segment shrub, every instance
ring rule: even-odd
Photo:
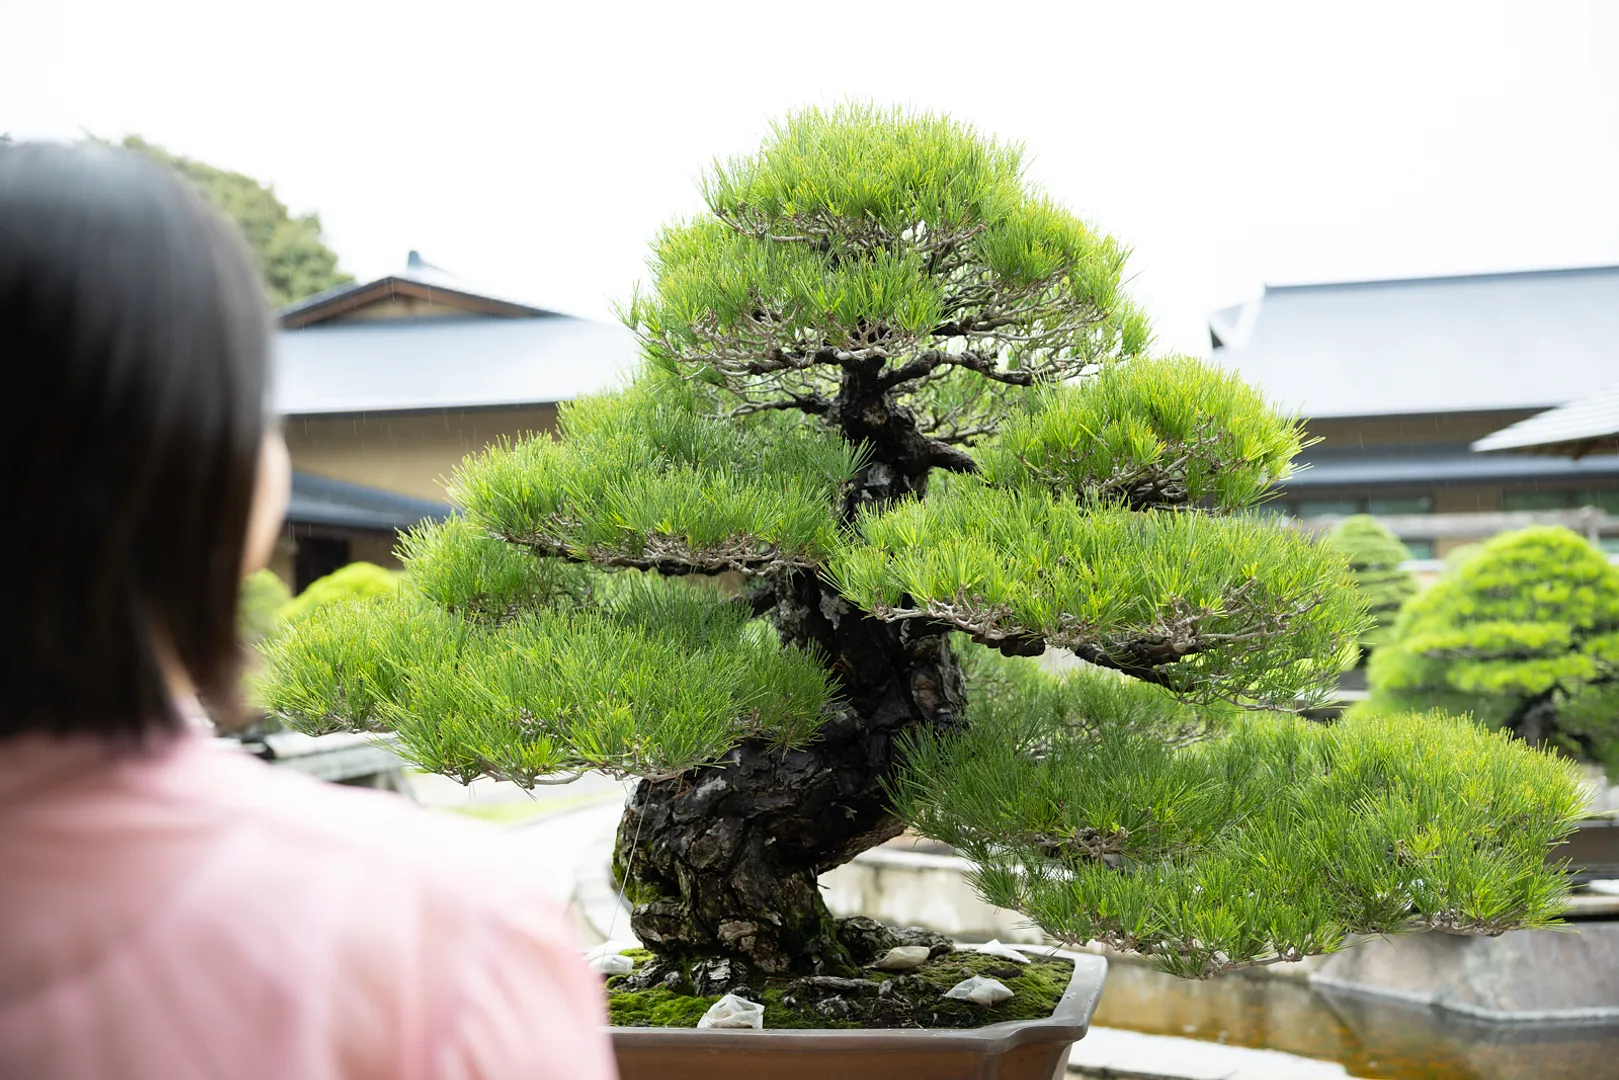
[[[1366,598],[1368,610],[1375,622],[1359,639],[1363,661],[1373,650],[1387,642],[1402,605],[1419,590],[1414,574],[1399,568],[1400,564],[1412,558],[1409,549],[1385,526],[1371,515],[1354,515],[1345,519],[1326,535],[1325,540],[1347,559],[1357,587]]]
[[[1485,724],[1507,728],[1534,745],[1548,742],[1571,753],[1619,766],[1619,572],[1599,550],[1565,528],[1537,527],[1498,536],[1449,567],[1439,582],[1407,604],[1388,646],[1374,654],[1368,673],[1374,707],[1441,707],[1452,712],[1468,712]]]
[[[296,624],[315,612],[332,605],[395,596],[400,589],[400,575],[369,562],[354,562],[314,581],[280,611],[280,622],[289,625]]]

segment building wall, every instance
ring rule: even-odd
[[[516,439],[528,434],[555,430],[557,410],[553,404],[507,408],[447,409],[408,413],[375,413],[329,417],[287,417],[284,431],[295,470],[426,499],[445,500],[441,479],[448,478],[465,457],[502,438]]]
[[[1388,520],[1419,559],[1442,558],[1458,547],[1485,539],[1528,514],[1582,530],[1606,550],[1619,551],[1619,475],[1558,476],[1552,466],[1556,459],[1546,458],[1547,474],[1502,481],[1409,479],[1396,484],[1305,484],[1284,492],[1274,505],[1313,530],[1328,525],[1348,513],[1367,512]],[[1491,410],[1399,416],[1319,419],[1307,421],[1308,434],[1322,441],[1306,450],[1303,457],[1319,466],[1469,454],[1468,444],[1540,410]],[[1581,516],[1580,507],[1592,507],[1607,514],[1594,522]]]
[[[1465,445],[1544,410],[1538,409],[1489,410],[1379,417],[1322,418],[1307,420],[1308,435],[1323,439],[1316,449],[1329,454],[1361,448],[1384,447],[1392,445]]]

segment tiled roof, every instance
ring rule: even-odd
[[[1278,404],[1314,417],[1395,415],[1552,406],[1597,392],[1619,372],[1619,267],[1595,268],[1267,288],[1261,298],[1217,313],[1209,319],[1215,360],[1260,386]]]
[[[1495,451],[1511,450],[1560,454],[1578,457],[1594,452],[1619,452],[1619,384],[1615,384],[1603,392],[1565,404],[1519,422],[1474,442],[1471,448],[1475,451]]]
[[[414,320],[376,320],[310,327],[277,333],[274,350],[274,401],[279,412],[292,416],[552,403],[612,387],[636,367],[639,353],[634,337],[622,326],[557,315],[522,318],[442,317]]]

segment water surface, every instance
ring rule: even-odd
[[[1097,1025],[1274,1050],[1341,1063],[1351,1076],[1392,1080],[1594,1080],[1619,1077],[1619,1023],[1497,1023],[1475,1020],[1444,1010],[1379,997],[1313,988],[1300,980],[1239,973],[1201,982],[1178,979],[1139,965],[1112,961],[1095,1021]]]

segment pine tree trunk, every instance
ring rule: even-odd
[[[698,769],[674,780],[640,783],[619,828],[614,866],[634,907],[630,925],[649,948],[672,961],[724,958],[769,973],[839,973],[852,966],[818,890],[818,875],[899,834],[903,826],[889,811],[883,783],[895,776],[903,736],[920,728],[947,729],[960,722],[964,701],[963,674],[943,629],[913,622],[883,623],[849,605],[813,573],[797,572],[776,581],[756,610],[768,609],[784,641],[819,651],[837,679],[840,704],[809,747],[784,754],[756,741],[741,744],[716,768]],[[882,382],[883,360],[846,365],[838,394],[825,418],[848,442],[866,446],[869,461],[846,489],[841,515],[849,521],[863,508],[924,495],[929,471],[936,466],[971,467],[964,454],[922,436],[911,413],[890,400]]]
[[[780,586],[774,616],[786,639],[823,649],[840,681],[844,707],[824,724],[816,743],[786,754],[753,741],[732,750],[721,767],[696,770],[675,780],[641,783],[620,825],[614,863],[634,907],[631,926],[648,947],[671,960],[688,961],[713,957],[739,960],[762,972],[836,973],[851,967],[818,890],[817,876],[901,832],[902,824],[889,812],[882,782],[894,775],[899,738],[921,726],[951,726],[963,701],[961,668],[942,633],[879,622],[847,605],[812,575],[798,574]]]

